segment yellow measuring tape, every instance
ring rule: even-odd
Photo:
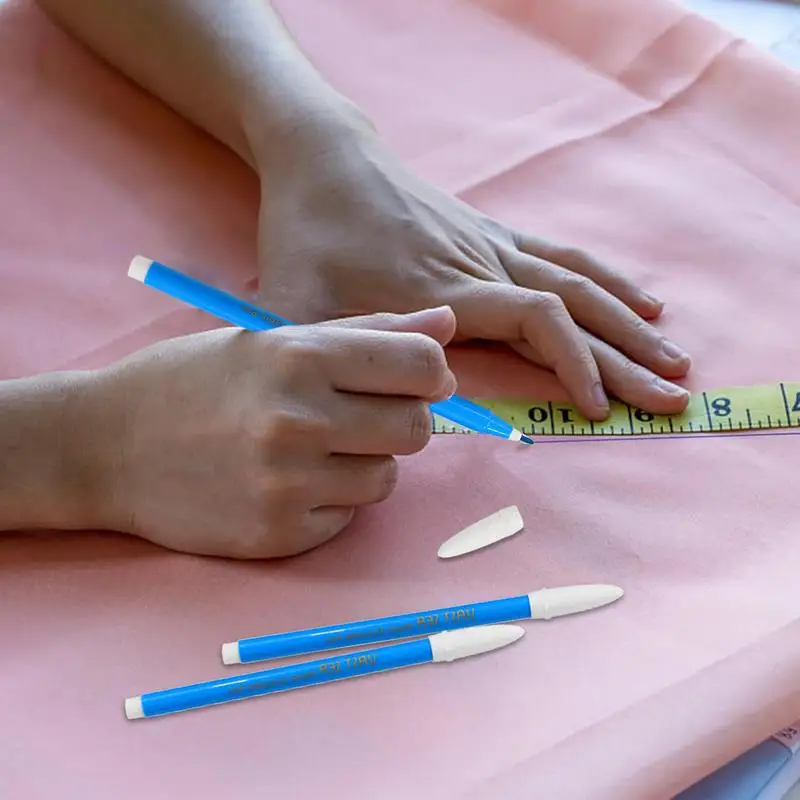
[[[618,401],[612,401],[610,415],[603,422],[593,422],[582,416],[572,404],[558,401],[514,399],[490,399],[472,398],[474,402],[487,408],[526,434],[539,437],[550,436],[614,436],[684,434],[795,428],[800,427],[800,382],[781,382],[772,384],[743,386],[693,394],[684,413],[670,416],[656,415]],[[434,414],[434,432],[440,434],[469,432]]]

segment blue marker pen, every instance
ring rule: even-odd
[[[163,715],[355,677],[422,664],[447,662],[488,652],[512,644],[524,635],[524,628],[512,625],[498,625],[467,630],[447,631],[410,642],[267,670],[176,688],[139,695],[125,699],[125,712],[128,720]]]
[[[248,330],[264,330],[294,324],[287,320],[166,266],[141,256],[136,256],[130,264],[128,275],[147,285],[228,322]],[[463,398],[453,396],[447,400],[431,404],[431,411],[467,429],[509,440],[533,445],[533,440],[490,411]]]
[[[435,631],[461,629],[484,625],[530,619],[541,620],[582,612],[606,605],[620,598],[624,591],[618,586],[598,584],[545,589],[514,597],[380,618],[250,638],[224,644],[222,648],[222,659],[225,664],[249,663],[268,659],[292,656],[430,634]]]

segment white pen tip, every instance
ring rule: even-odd
[[[507,646],[517,641],[524,635],[525,629],[517,625],[497,624],[445,631],[441,633],[431,635],[429,639],[434,662],[447,662],[488,652]]]
[[[128,276],[142,282],[144,282],[153,261],[142,256],[136,256],[131,261],[128,272]]]
[[[241,661],[238,642],[232,642],[228,643],[223,643],[221,650],[222,662],[226,665],[239,664]]]
[[[126,717],[130,720],[143,718],[144,716],[142,701],[141,695],[134,697],[126,698],[124,704]]]
[[[548,619],[583,612],[601,607],[616,601],[623,596],[624,592],[622,588],[614,585],[598,584],[589,584],[546,589],[530,593],[529,598],[532,619]]]

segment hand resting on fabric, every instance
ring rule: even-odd
[[[404,167],[368,129],[354,126],[345,134],[306,133],[308,144],[288,171],[261,167],[263,195],[260,222],[261,297],[267,307],[288,317],[309,322],[383,310],[405,312],[430,305],[448,304],[458,318],[457,340],[493,340],[507,343],[528,359],[554,371],[584,415],[600,421],[609,413],[604,387],[622,400],[655,413],[673,414],[684,410],[689,396],[684,389],[663,378],[681,378],[690,367],[689,357],[648,322],[659,315],[663,306],[625,278],[587,254],[546,242],[506,227],[421,180]]]
[[[229,328],[163,341],[96,372],[56,374],[0,383],[0,528],[109,529],[136,534],[174,550],[247,559],[292,555],[325,542],[348,524],[356,508],[389,497],[397,478],[396,456],[419,452],[432,436],[429,404],[453,395],[457,386],[442,349],[455,332],[453,311],[442,307],[404,316],[390,314],[256,333]]]
[[[650,322],[661,314],[662,304],[590,255],[507,227],[419,179],[404,166],[379,137],[364,111],[332,87],[304,56],[269,3],[262,0],[134,0],[125,4],[102,0],[87,5],[76,0],[38,0],[57,22],[113,65],[240,155],[258,174],[262,188],[260,231],[260,293],[276,313],[304,322],[385,311],[404,312],[447,304],[457,313],[457,339],[486,339],[505,342],[529,359],[554,371],[584,415],[599,421],[608,414],[606,391],[654,413],[678,413],[686,407],[690,395],[670,381],[684,376],[690,367],[689,357],[662,336]]]

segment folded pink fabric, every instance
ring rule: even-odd
[[[800,615],[797,610],[800,546],[796,509],[800,438],[776,437],[635,442],[543,443],[525,450],[484,438],[440,437],[419,457],[406,460],[398,492],[324,548],[287,562],[246,564],[183,556],[114,535],[18,534],[0,538],[0,704],[6,734],[0,752],[0,796],[31,798],[339,797],[356,791],[380,798],[667,798],[800,714]],[[582,245],[619,266],[668,303],[663,329],[695,356],[690,389],[796,379],[800,174],[800,78],[704,21],[663,0],[561,0],[557,3],[502,0],[288,0],[279,5],[303,47],[336,85],[366,107],[391,142],[424,175],[496,217],[546,236]],[[129,258],[140,252],[242,293],[255,274],[256,181],[235,158],[74,45],[25,2],[0,5],[0,378],[69,366],[100,364],[158,338],[215,325],[214,321],[126,278]],[[613,582],[627,589],[623,601],[601,612],[529,626],[526,638],[500,654],[447,666],[417,669],[138,723],[125,722],[121,701],[128,695],[220,676],[219,645],[238,637],[496,597],[576,582]],[[464,393],[534,395],[559,391],[551,379],[505,353],[453,353]],[[437,545],[460,528],[510,503],[520,506],[527,530],[493,549],[445,563],[436,560]]]

